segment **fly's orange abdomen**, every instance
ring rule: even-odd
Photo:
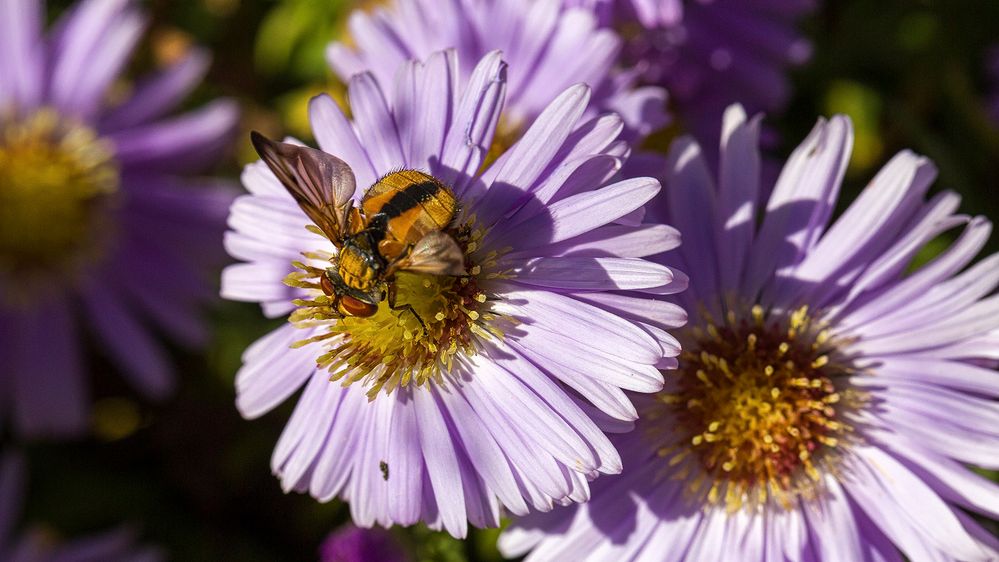
[[[415,170],[404,170],[388,174],[373,185],[366,194],[362,202],[362,210],[368,221],[368,229],[382,231],[386,240],[397,242],[400,249],[418,242],[428,233],[441,230],[451,222],[457,210],[457,201],[449,189],[432,176]],[[386,255],[390,259],[395,256]]]

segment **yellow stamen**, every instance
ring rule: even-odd
[[[329,256],[315,265],[300,263],[300,271],[290,274],[287,283],[292,286],[310,289],[315,295],[312,300],[302,299],[295,302],[301,307],[292,313],[290,320],[302,328],[325,327],[323,334],[295,344],[304,345],[323,339],[335,340],[339,345],[318,356],[317,365],[330,371],[332,380],[343,380],[344,386],[364,380],[369,399],[374,399],[381,390],[387,393],[410,384],[423,385],[429,381],[442,382],[459,358],[477,354],[477,340],[503,338],[504,330],[515,324],[512,319],[490,312],[491,302],[480,283],[487,275],[479,265],[471,263],[475,258],[468,249],[472,241],[481,239],[482,233],[467,224],[448,231],[465,251],[467,277],[426,275],[405,271],[398,272],[393,281],[396,294],[394,310],[385,298],[371,317],[341,316],[333,307],[334,299],[320,292],[318,280],[329,265]],[[509,272],[493,271],[502,275]]]
[[[849,389],[840,389],[854,370],[835,356],[835,343],[828,330],[803,307],[782,315],[757,305],[740,311],[730,306],[722,325],[707,319],[701,326],[689,327],[679,373],[672,375],[677,383],[668,394],[661,394],[650,410],[659,419],[669,415],[682,440],[670,442],[672,433],[662,434],[658,422],[647,432],[686,452],[682,457],[676,452],[670,459],[670,466],[689,455],[692,461],[681,465],[680,470],[702,469],[693,477],[706,479],[703,485],[697,480],[687,490],[709,504],[721,502],[731,511],[772,501],[790,507],[797,497],[814,497],[823,472],[834,459],[837,447],[851,427],[843,423],[841,409],[855,406],[858,400]]]

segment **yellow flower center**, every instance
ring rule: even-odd
[[[675,475],[689,481],[689,491],[697,498],[711,504],[723,501],[731,512],[745,505],[760,506],[771,497],[786,507],[794,496],[814,496],[823,469],[830,469],[837,448],[853,429],[843,421],[844,409],[853,407],[861,397],[844,386],[852,367],[837,358],[835,342],[831,342],[826,329],[810,317],[805,307],[788,314],[766,314],[760,306],[753,306],[746,315],[730,312],[724,322],[707,321],[703,328],[692,328],[675,387],[658,395],[653,419],[668,413],[679,437],[666,442],[658,452],[672,466],[684,464]]]
[[[295,264],[300,270],[289,275],[285,282],[291,286],[308,289],[313,298],[294,301],[300,307],[290,316],[290,321],[300,328],[320,327],[320,334],[295,344],[301,346],[322,341],[325,351],[317,359],[318,367],[330,371],[332,381],[340,380],[344,386],[360,381],[368,387],[368,398],[373,400],[382,389],[389,395],[396,387],[433,381],[440,383],[462,357],[474,355],[481,340],[503,337],[503,326],[514,320],[491,312],[491,302],[494,298],[485,287],[490,280],[505,277],[509,273],[497,270],[498,251],[487,252],[479,258],[479,244],[485,232],[466,225],[446,231],[453,236],[465,253],[466,276],[438,276],[402,271],[386,282],[395,284],[396,295],[395,308],[391,308],[387,299],[379,303],[377,311],[371,317],[341,316],[333,307],[334,298],[321,292],[320,280],[331,257],[327,254],[311,252],[304,255],[314,263],[321,262],[323,267],[302,263]]]
[[[7,277],[18,281],[5,286],[20,293],[6,295],[21,301],[38,281],[45,285],[74,273],[80,265],[93,259],[103,246],[104,216],[118,187],[118,171],[114,161],[112,149],[89,128],[67,121],[51,110],[43,109],[25,118],[0,123],[0,278]]]
[[[510,119],[503,113],[499,120],[488,151],[479,169],[479,174],[488,169],[493,163],[519,140],[524,131],[523,123]]]

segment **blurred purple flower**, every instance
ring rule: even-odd
[[[643,83],[664,85],[669,92],[673,110],[683,125],[711,150],[718,144],[717,119],[729,104],[736,102],[743,104],[749,112],[782,110],[789,98],[791,85],[785,75],[787,68],[808,61],[812,45],[795,30],[796,22],[815,8],[816,0],[606,0],[564,0],[567,5],[584,6],[594,10],[604,24],[622,30],[622,34],[630,38],[623,50],[622,61],[627,65],[643,65]]]
[[[598,29],[599,21],[589,10],[563,7],[560,0],[395,0],[387,6],[376,8],[370,13],[355,11],[349,19],[350,38],[354,46],[334,42],[328,49],[327,58],[334,71],[345,81],[358,72],[371,71],[384,89],[393,83],[395,70],[407,59],[424,60],[434,52],[449,48],[457,49],[459,61],[465,61],[457,73],[462,83],[466,83],[472,71],[471,61],[477,61],[492,50],[501,50],[510,67],[506,104],[497,135],[514,140],[560,92],[573,84],[584,83],[592,87],[592,105],[586,116],[592,118],[597,112],[614,111],[624,119],[627,137],[643,136],[666,125],[665,91],[657,87],[634,87],[638,73],[613,71],[622,47],[621,39],[611,29]]]
[[[987,100],[987,110],[989,115],[992,119],[995,126],[999,127],[999,45],[995,45],[986,53],[986,73],[988,82],[992,89],[992,93]]]
[[[379,527],[369,529],[359,528],[353,525],[347,524],[329,535],[320,547],[320,562],[405,562],[411,559],[396,538],[388,531]]]
[[[231,197],[217,182],[182,177],[212,162],[226,145],[238,116],[233,101],[219,101],[180,117],[165,117],[198,82],[209,64],[207,54],[197,50],[171,67],[140,82],[125,95],[115,82],[144,30],[144,18],[128,0],[85,0],[72,7],[56,24],[52,35],[43,36],[44,6],[39,0],[3,0],[0,4],[0,196],[0,420],[12,415],[15,431],[27,437],[75,435],[86,427],[88,403],[81,343],[88,328],[134,387],[150,398],[162,398],[171,392],[174,378],[165,352],[151,335],[147,320],[185,345],[197,345],[207,338],[197,308],[212,295],[201,270],[208,262],[220,263],[224,214]]]
[[[42,528],[34,528],[20,534],[15,534],[19,519],[26,487],[25,464],[23,457],[16,453],[0,454],[0,560],[7,562],[153,562],[165,559],[162,552],[155,548],[135,545],[135,533],[127,527],[86,538],[65,542],[57,540],[50,531]]]
[[[527,560],[723,560],[737,553],[740,560],[900,560],[899,550],[911,560],[996,560],[998,542],[962,509],[999,517],[999,486],[965,468],[965,464],[999,468],[999,374],[994,369],[999,358],[999,254],[967,267],[986,242],[992,226],[986,219],[955,214],[959,196],[946,191],[924,200],[937,171],[927,159],[904,150],[893,158],[835,223],[828,227],[852,146],[852,126],[844,116],[821,122],[791,156],[768,199],[762,199],[759,179],[758,118],[747,121],[741,107],[733,106],[724,117],[722,159],[715,181],[697,145],[687,137],[674,143],[666,176],[667,195],[650,204],[649,214],[675,223],[684,234],[680,263],[690,272],[692,286],[678,300],[697,315],[679,335],[684,350],[678,375],[669,376],[663,394],[635,399],[642,417],[635,431],[616,440],[626,471],[594,483],[592,500],[584,506],[524,517],[501,538],[501,550],[512,556],[534,549]],[[954,228],[963,232],[931,262],[910,271],[910,264],[925,245]]]
[[[633,23],[637,23],[647,29],[661,28],[676,25],[682,21],[684,12],[682,0],[564,0],[564,5],[584,7],[593,10],[603,24],[609,25]]]
[[[289,314],[304,331],[288,323],[248,348],[236,380],[238,408],[247,419],[261,416],[306,385],[272,458],[272,467],[286,490],[307,491],[324,502],[339,495],[350,501],[353,518],[359,526],[409,524],[422,520],[462,538],[468,519],[476,526],[497,526],[501,505],[516,514],[588,498],[587,478],[621,470],[618,455],[594,420],[622,426],[637,416],[622,389],[653,393],[662,387],[661,367],[671,366],[679,349],[665,330],[683,323],[684,311],[651,297],[680,291],[686,285],[683,275],[641,258],[673,249],[680,241],[672,227],[642,221],[642,207],[660,188],[650,177],[612,181],[629,149],[617,137],[623,125],[615,114],[583,119],[591,92],[583,85],[570,87],[545,108],[519,141],[479,174],[504,104],[506,67],[497,51],[482,59],[461,88],[455,52],[434,53],[425,63],[405,62],[394,85],[383,90],[372,74],[360,73],[349,81],[352,123],[327,95],[311,101],[311,124],[321,149],[348,162],[357,179],[358,197],[382,175],[401,168],[425,170],[455,191],[461,210],[449,232],[465,251],[468,279],[399,273],[399,302],[411,304],[425,321],[423,329],[410,314],[392,311],[384,301],[374,317],[336,320],[315,281],[292,275],[293,290],[282,282],[306,252],[305,269],[319,275],[335,249],[329,241],[303,228],[309,221],[263,162],[247,166],[242,179],[250,193],[234,202],[225,245],[233,257],[247,262],[225,269],[222,294],[230,299],[259,302],[268,316]],[[292,350],[289,345],[309,337],[328,339]]]

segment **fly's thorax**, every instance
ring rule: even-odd
[[[386,282],[379,280],[370,289],[362,290],[347,284],[341,275],[337,266],[331,264],[319,278],[319,286],[324,294],[335,299],[343,300],[348,298],[360,304],[377,305],[385,298],[385,289]],[[350,311],[352,307],[348,306],[340,311],[347,315],[353,315]],[[361,314],[366,317],[371,314]]]
[[[338,257],[337,264],[337,273],[345,286],[362,293],[369,293],[374,291],[381,280],[381,274],[384,269],[383,259],[376,252],[371,250],[362,233],[361,235],[347,239]]]
[[[89,128],[50,109],[42,109],[26,116],[0,114],[0,280],[5,279],[4,300],[15,303],[31,303],[45,287],[57,287],[74,278],[84,266],[97,260],[103,255],[112,236],[110,214],[116,201],[119,181],[118,167],[113,158],[113,147]]]

